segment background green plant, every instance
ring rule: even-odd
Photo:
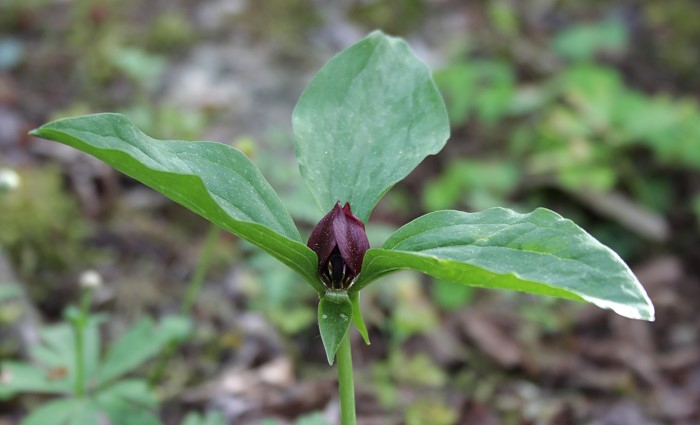
[[[84,292],[80,308],[70,307],[65,314],[67,322],[43,328],[40,333],[42,343],[31,348],[32,363],[14,362],[2,362],[3,384],[0,388],[0,398],[7,399],[21,393],[41,393],[58,395],[63,397],[48,401],[30,412],[22,421],[23,425],[54,423],[58,425],[75,425],[100,422],[106,418],[116,424],[160,424],[157,414],[158,402],[145,380],[126,377],[173,341],[186,339],[191,325],[188,319],[176,316],[165,318],[158,324],[147,318],[141,319],[131,327],[103,353],[99,325],[109,318],[105,315],[90,315],[89,310],[91,289]]]
[[[627,215],[597,207],[612,195],[625,192],[628,208],[663,215],[680,201],[672,196],[672,169],[698,170],[700,166],[697,142],[700,138],[700,108],[693,98],[675,99],[664,93],[649,95],[626,85],[618,69],[595,62],[599,55],[624,52],[628,47],[627,29],[619,20],[606,20],[596,23],[574,26],[557,34],[552,40],[556,63],[555,68],[520,86],[514,84],[514,65],[486,58],[471,59],[468,51],[435,75],[445,96],[454,127],[470,126],[480,138],[491,141],[478,161],[457,157],[446,164],[446,172],[425,185],[422,200],[426,208],[462,205],[477,209],[498,205],[514,205],[513,198],[519,196],[519,204],[531,204],[523,194],[534,200],[546,190],[557,190],[616,221],[644,238],[659,241],[668,238],[668,228],[651,219],[638,223]],[[606,230],[592,228],[593,233],[629,256],[641,254],[639,249],[617,230],[614,236],[606,234]],[[648,174],[647,167],[653,167],[658,173]]]

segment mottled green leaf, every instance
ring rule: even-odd
[[[258,246],[300,274],[319,292],[325,290],[316,276],[316,255],[302,243],[299,233],[279,198],[252,162],[240,151],[221,143],[157,140],[149,137],[136,128],[125,116],[117,114],[97,114],[87,116],[57,120],[32,131],[32,135],[60,142],[90,154],[169,197],[219,226]]]
[[[301,173],[324,214],[338,201],[350,203],[353,213],[365,223],[378,200],[396,183],[408,175],[426,156],[441,151],[449,135],[449,125],[445,106],[425,64],[418,59],[403,40],[387,36],[380,32],[373,32],[369,36],[335,56],[318,73],[302,95],[294,111],[293,122],[297,143],[296,147]]]
[[[370,249],[365,256],[362,272],[351,291],[357,291],[380,276],[402,269],[414,269],[441,279],[474,286],[512,290],[590,302],[602,308],[610,309],[623,316],[636,319],[654,320],[654,308],[644,289],[627,266],[616,253],[596,240],[575,224],[551,211],[540,208],[528,214],[521,214],[502,208],[494,208],[477,213],[468,213],[456,211],[440,211],[425,215],[402,227],[387,240],[381,249]]]

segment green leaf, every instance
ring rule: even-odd
[[[555,53],[567,59],[582,61],[590,60],[599,52],[605,52],[618,53],[622,51],[627,47],[628,41],[628,36],[626,28],[623,22],[615,20],[609,20],[591,24],[584,24],[567,27],[566,30],[556,35],[553,41],[553,49]]]
[[[101,409],[105,411],[109,417],[111,425],[160,425],[161,423],[155,414],[158,404],[156,399],[148,387],[148,384],[142,380],[124,380],[104,389],[97,394],[95,398],[97,403]]]
[[[11,379],[0,387],[0,398],[8,397],[20,392],[34,392],[67,393],[71,392],[75,385],[76,374],[75,369],[76,358],[75,341],[75,328],[67,322],[41,329],[41,343],[30,347],[30,356],[41,366],[36,366],[23,363],[3,363],[2,367]],[[90,378],[98,367],[100,343],[99,327],[102,317],[98,315],[89,317],[84,329],[83,342],[85,379],[84,386],[91,386]]]
[[[328,291],[320,300],[318,310],[318,320],[321,337],[327,355],[328,363],[332,366],[335,355],[348,332],[353,313],[353,306],[348,296],[347,292],[335,291]]]
[[[105,357],[103,365],[99,372],[100,383],[103,385],[116,378],[129,372],[138,367],[146,361],[154,356],[170,342],[181,339],[189,332],[188,325],[182,322],[180,317],[170,317],[163,320],[159,326],[155,325],[152,320],[145,318],[136,323],[111,346]]]
[[[152,139],[139,130],[124,116],[117,114],[98,114],[58,120],[31,131],[32,135],[60,142],[90,154],[169,197],[219,226],[260,247],[301,275],[319,292],[325,291],[316,274],[316,255],[302,243],[298,230],[276,194],[253,163],[241,152],[224,144],[208,142],[192,142]]]
[[[63,323],[57,325],[46,327],[40,331],[41,343],[30,347],[30,356],[39,363],[47,367],[56,369],[61,368],[66,370],[66,375],[72,378],[74,374],[76,352],[75,347],[75,336],[73,328],[70,324]]]
[[[73,388],[73,383],[66,377],[57,377],[52,380],[50,370],[24,363],[16,362],[7,362],[3,361],[0,365],[0,372],[3,378],[0,384],[0,400],[8,399],[19,393],[25,392],[42,393],[68,394],[72,392]]]
[[[473,60],[461,61],[454,63],[435,73],[434,78],[445,99],[450,120],[453,126],[464,125],[472,113],[487,125],[493,125],[509,112],[514,99],[516,85],[513,67],[509,62],[486,60]]]
[[[468,213],[456,211],[440,211],[425,215],[402,227],[387,240],[382,249],[371,249],[366,253],[361,274],[351,291],[357,291],[380,276],[402,269],[414,269],[441,279],[474,286],[512,290],[590,302],[602,308],[610,309],[623,316],[636,319],[654,320],[654,308],[644,289],[620,257],[572,222],[551,211],[541,208],[527,214],[521,214],[502,208],[494,208],[477,213]]]
[[[293,124],[297,142],[296,149],[301,173],[322,211],[328,212],[337,201],[350,203],[353,213],[365,223],[378,200],[396,183],[408,175],[426,156],[440,151],[449,136],[449,125],[445,106],[425,64],[418,59],[403,40],[387,36],[377,31],[332,58],[318,73],[302,95],[294,111]]]
[[[41,329],[41,343],[30,348],[31,357],[45,367],[47,375],[54,375],[60,371],[59,375],[65,375],[74,387],[77,376],[75,369],[76,359],[75,328],[73,324],[63,323]],[[101,315],[90,315],[83,331],[83,351],[84,387],[91,387],[93,383],[91,382],[99,365],[100,346],[101,340],[99,332],[99,326],[105,317]],[[74,307],[69,307],[66,314],[79,314]]]
[[[78,425],[95,424],[100,423],[100,413],[92,401],[87,399],[73,398],[68,398],[50,401],[35,410],[22,421],[20,425],[44,425],[48,424],[57,425]]]
[[[154,395],[149,388],[147,381],[136,379],[128,379],[116,383],[102,390],[97,394],[96,398],[98,402],[104,405],[109,406],[113,404],[120,404],[126,402],[130,402],[146,408],[154,408],[158,406],[158,402]]]

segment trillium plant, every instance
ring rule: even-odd
[[[329,363],[337,362],[342,425],[356,424],[349,329],[353,324],[368,344],[368,334],[361,314],[359,294],[367,285],[390,273],[410,269],[441,279],[471,286],[506,289],[589,302],[632,319],[654,320],[654,308],[643,288],[620,257],[572,222],[542,207],[524,215],[501,207],[474,213],[448,210],[429,213],[401,227],[379,247],[370,248],[364,227],[378,201],[391,187],[408,175],[426,156],[440,152],[450,135],[446,108],[426,65],[419,60],[403,40],[375,32],[335,56],[321,69],[303,93],[293,113],[296,152],[302,177],[324,215],[305,244],[284,205],[255,165],[242,152],[221,143],[156,140],[142,133],[124,115],[100,114],[57,120],[32,131],[33,135],[67,144],[98,158],[265,251],[299,274],[319,294],[318,325]]]

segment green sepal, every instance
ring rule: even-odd
[[[355,292],[350,292],[349,297],[352,304],[353,311],[352,315],[352,319],[353,323],[367,345],[371,345],[369,337],[367,328],[362,315],[360,303],[360,298],[359,291]]]
[[[347,292],[343,291],[329,291],[320,299],[318,310],[318,320],[321,337],[326,353],[329,364],[332,365],[335,355],[348,332],[353,314],[353,306]]]

